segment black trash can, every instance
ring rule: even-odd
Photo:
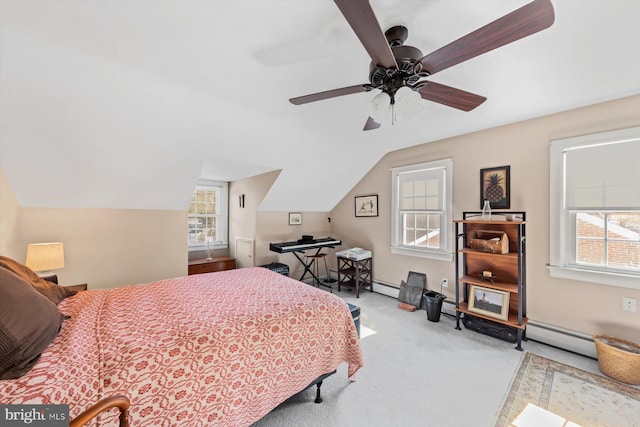
[[[425,304],[427,315],[428,320],[434,322],[439,322],[441,313],[443,301],[446,299],[446,295],[433,291],[425,291],[423,294],[423,299]]]

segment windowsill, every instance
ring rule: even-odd
[[[218,244],[214,245],[209,248],[212,253],[214,250],[227,249],[228,249],[228,244]],[[207,251],[207,247],[205,246],[192,246],[194,247],[189,247],[188,251],[190,252],[201,251]]]
[[[575,280],[606,285],[634,289],[640,289],[640,278],[636,275],[588,270],[575,267],[548,266],[550,276],[565,279]]]
[[[444,252],[438,252],[415,249],[404,248],[391,246],[390,249],[393,254],[410,256],[423,258],[432,259],[440,261],[453,261],[453,254]]]

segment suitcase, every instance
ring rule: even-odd
[[[266,268],[277,273],[279,273],[286,276],[289,276],[289,269],[288,265],[282,263],[272,262],[272,263],[260,266]]]
[[[360,308],[356,306],[349,303],[347,303],[349,307],[356,329],[358,336],[359,338],[360,336]]]

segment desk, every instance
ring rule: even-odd
[[[339,240],[328,237],[324,238],[306,241],[301,240],[292,242],[274,243],[270,243],[270,250],[279,253],[293,253],[304,268],[304,272],[298,281],[302,281],[307,273],[308,272],[313,277],[314,283],[317,282],[321,285],[328,287],[332,290],[331,286],[323,283],[311,270],[311,268],[316,258],[310,257],[310,261],[307,263],[297,254],[300,253],[304,254],[306,250],[316,250],[313,255],[317,255],[323,247],[333,248],[343,243]]]
[[[235,269],[236,265],[235,258],[224,256],[220,256],[209,259],[200,259],[190,260],[188,264],[188,275],[200,274]]]
[[[338,291],[341,291],[341,286],[355,287],[356,293],[356,297],[359,298],[359,291],[361,287],[364,288],[368,287],[373,293],[372,284],[372,258],[370,257],[365,259],[357,260],[341,257],[337,257],[338,267]]]

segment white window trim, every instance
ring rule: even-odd
[[[215,249],[228,249],[228,227],[229,223],[228,218],[228,182],[205,180],[199,180],[196,185],[196,187],[220,187],[220,200],[218,200],[220,211],[221,212],[218,216],[217,224],[224,224],[223,228],[218,230],[218,235],[221,243],[214,243],[210,248],[212,252]],[[188,252],[206,250],[207,248],[206,244],[201,244],[199,245],[188,245]]]
[[[453,242],[452,236],[453,206],[453,163],[452,159],[442,159],[423,163],[394,168],[391,169],[392,175],[392,182],[391,241],[390,251],[394,254],[425,258],[443,261],[453,261],[453,252],[452,248]],[[434,168],[445,168],[445,193],[444,197],[445,209],[443,221],[441,225],[441,239],[444,243],[444,249],[439,250],[431,248],[411,248],[400,246],[396,243],[402,240],[399,222],[399,200],[398,175],[403,173]]]
[[[550,154],[550,263],[548,267],[550,275],[554,277],[633,289],[640,289],[640,275],[631,273],[629,274],[605,268],[590,267],[586,268],[570,264],[566,258],[567,246],[572,245],[570,229],[571,225],[568,217],[565,213],[564,198],[565,200],[564,151],[569,148],[636,139],[640,138],[640,126],[619,130],[575,137],[551,141]]]

